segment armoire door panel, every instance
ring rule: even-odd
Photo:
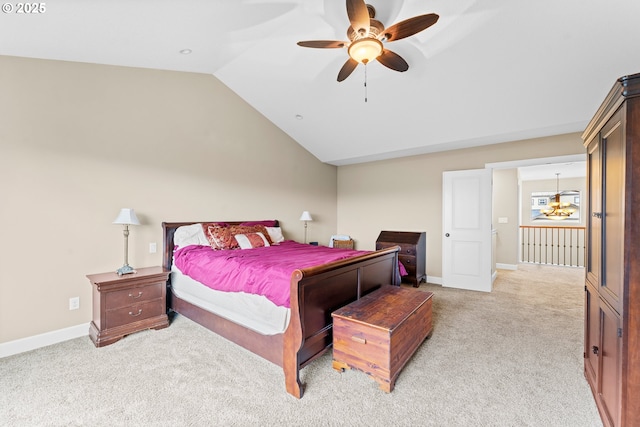
[[[609,121],[602,130],[602,142],[604,149],[604,194],[603,199],[604,209],[604,245],[606,249],[603,255],[603,275],[601,279],[601,286],[600,293],[618,313],[621,313],[621,296],[623,291],[624,273],[624,196],[625,186],[624,182],[625,160],[624,150],[625,146],[623,137],[624,133],[621,123],[621,108]]]
[[[621,348],[622,340],[618,332],[621,326],[619,315],[603,301],[600,305],[600,319],[601,341],[600,351],[601,363],[601,370],[598,376],[598,394],[601,402],[601,406],[609,420],[609,425],[615,426],[619,426],[620,410],[620,397],[621,377],[620,379]]]
[[[585,290],[585,348],[584,352],[585,362],[585,373],[592,387],[598,383],[597,375],[599,368],[598,369],[600,338],[600,318],[599,297],[597,291],[589,285],[585,285]],[[597,390],[593,390],[594,394],[597,393]]]
[[[599,136],[589,143],[587,150],[587,171],[588,175],[587,186],[587,227],[588,231],[587,235],[586,256],[586,278],[594,287],[599,287],[600,283],[601,255],[602,215],[602,204],[601,195],[602,191],[601,166],[601,144],[600,146]]]

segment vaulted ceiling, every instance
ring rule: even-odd
[[[572,132],[582,131],[617,77],[640,72],[640,55],[636,54],[640,35],[640,0],[368,0],[377,9],[376,18],[387,26],[418,14],[435,13],[441,17],[434,26],[412,37],[386,44],[409,63],[409,70],[403,73],[393,71],[376,62],[359,66],[347,80],[337,83],[336,77],[347,57],[346,49],[308,49],[295,45],[299,40],[345,40],[349,23],[344,0],[60,0],[46,3],[43,14],[18,14],[8,6],[0,16],[0,55],[6,55],[203,73],[212,74],[323,162],[338,165]]]

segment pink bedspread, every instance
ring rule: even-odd
[[[231,292],[242,292],[263,295],[278,306],[290,307],[290,281],[293,270],[325,264],[331,262],[367,253],[370,251],[363,251],[315,246],[289,241],[284,241],[278,245],[242,250],[213,250],[207,246],[187,246],[174,251],[174,263],[181,272],[195,280],[213,289]]]

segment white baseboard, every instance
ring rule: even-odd
[[[88,336],[89,327],[88,323],[78,325],[74,326],[41,334],[12,341],[0,344],[0,358],[6,357],[47,346],[72,339],[78,338],[84,336]]]
[[[440,277],[432,276],[428,275],[427,278],[427,282],[430,283],[435,284],[442,285],[442,278]]]
[[[496,269],[513,270],[517,270],[518,268],[517,264],[510,264],[496,263]]]
[[[517,264],[508,264],[496,263],[496,269],[513,270],[517,270],[518,268]],[[429,283],[435,284],[442,285],[443,281],[442,282],[442,277],[431,276],[427,276],[428,282]],[[497,271],[492,272],[492,283],[494,282],[497,276]]]

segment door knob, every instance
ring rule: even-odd
[[[598,355],[599,348],[596,346],[592,346],[592,350],[593,354]]]
[[[445,237],[450,237],[450,235],[451,234],[447,233],[446,232]]]

